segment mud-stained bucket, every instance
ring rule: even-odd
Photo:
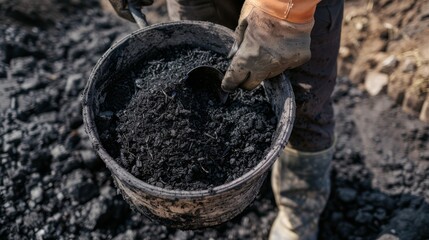
[[[106,98],[105,89],[115,81],[119,81],[114,75],[128,72],[136,62],[140,62],[153,51],[165,48],[180,47],[184,45],[206,50],[210,50],[223,55],[227,54],[233,43],[233,31],[224,27],[206,22],[188,21],[177,22],[154,25],[134,32],[113,45],[102,57],[98,62],[92,72],[83,95],[83,116],[86,129],[95,149],[110,170],[116,185],[120,190],[125,200],[135,209],[152,219],[169,226],[184,229],[192,229],[212,226],[225,222],[242,212],[255,198],[270,168],[287,142],[291,132],[294,119],[295,104],[291,86],[284,75],[265,82],[264,87],[270,99],[272,107],[278,119],[278,124],[274,139],[268,152],[263,158],[260,163],[244,175],[232,181],[209,190],[192,191],[168,190],[148,184],[140,180],[118,164],[103,146],[100,140],[95,118],[99,114],[100,106]]]

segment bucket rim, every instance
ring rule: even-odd
[[[286,78],[284,74],[279,75],[282,81],[286,81],[285,88],[287,97],[283,107],[283,111],[286,121],[279,120],[278,124],[279,132],[274,141],[274,145],[258,164],[243,175],[229,182],[214,187],[210,189],[196,190],[169,190],[149,184],[139,179],[117,163],[111,155],[106,150],[100,140],[95,122],[94,114],[92,107],[94,100],[94,94],[89,94],[96,84],[94,79],[99,68],[110,55],[115,51],[117,47],[124,43],[134,36],[146,32],[162,28],[168,28],[180,25],[187,25],[195,27],[200,27],[208,29],[213,29],[226,35],[233,37],[234,33],[231,29],[217,24],[202,21],[186,20],[180,21],[154,24],[145,28],[137,30],[125,36],[113,44],[102,56],[98,61],[92,70],[82,96],[82,102],[83,120],[86,131],[95,150],[111,172],[112,176],[119,179],[123,183],[134,189],[137,189],[151,195],[155,195],[159,197],[173,199],[177,200],[182,199],[195,199],[218,195],[240,187],[245,184],[253,178],[260,177],[268,170],[277,158],[280,152],[284,147],[291,133],[294,117],[295,102],[293,101],[294,97],[291,84]]]

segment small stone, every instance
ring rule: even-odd
[[[36,239],[39,240],[43,240],[44,238],[44,236],[46,233],[44,229],[40,229],[40,230],[36,232]]]
[[[64,174],[67,174],[71,172],[76,169],[80,168],[82,164],[81,163],[77,158],[68,158],[67,160],[60,162],[54,165],[59,166],[56,168],[60,173]]]
[[[99,195],[99,189],[97,185],[92,182],[91,175],[89,172],[78,169],[68,174],[66,182],[64,188],[68,197],[75,201],[82,204]]]
[[[85,226],[91,230],[95,229],[97,226],[101,225],[109,220],[109,208],[106,200],[95,199],[91,202],[90,206],[90,210],[86,219],[85,220]]]
[[[392,55],[391,55],[385,59],[381,62],[381,65],[380,72],[388,74],[392,73],[395,69],[398,63],[396,56]]]
[[[99,194],[99,190],[97,186],[94,183],[90,182],[83,182],[76,185],[71,189],[70,193],[73,199],[81,203],[84,203],[91,199]]]
[[[411,162],[407,162],[404,166],[404,170],[408,172],[410,172],[413,168],[413,164]]]
[[[84,75],[80,74],[71,74],[67,79],[65,90],[66,94],[72,95],[76,95],[79,91],[79,84]]]
[[[386,217],[386,211],[384,209],[380,208],[379,208],[375,211],[374,216],[374,218],[381,221],[385,219]]]
[[[424,150],[426,151],[421,151],[419,152],[419,156],[420,158],[425,160],[429,160],[429,150]],[[429,183],[428,186],[429,188]]]
[[[18,130],[13,130],[11,133],[5,134],[4,139],[5,142],[8,143],[19,143],[21,141],[22,135],[22,131]]]
[[[43,199],[43,191],[42,187],[38,186],[34,188],[33,188],[30,193],[31,197],[31,199],[37,203],[40,203]]]
[[[378,236],[377,240],[400,240],[400,238],[394,235],[387,233],[382,234],[379,238]],[[395,231],[393,230],[394,231],[393,234],[395,234]]]
[[[19,58],[15,58],[11,60],[10,69],[11,67],[11,72],[13,76],[24,76],[30,71],[32,71],[36,64],[36,61],[34,57],[21,57]]]
[[[143,79],[139,78],[135,80],[135,84],[137,88],[142,89],[144,87],[144,83]]]
[[[341,201],[346,202],[351,202],[355,200],[357,195],[357,194],[356,190],[349,188],[339,188],[338,190],[337,188],[337,193]]]
[[[389,77],[389,81],[387,89],[388,94],[396,103],[401,104],[404,98],[406,89],[410,86],[413,80],[413,74],[411,73],[406,73],[394,72]]]
[[[368,92],[369,94],[373,96],[377,95],[387,86],[389,78],[387,74],[375,72],[373,71],[367,74],[365,80],[365,88]]]
[[[13,206],[7,206],[9,207],[5,207],[5,212],[7,216],[11,216],[11,217],[15,216],[16,212],[17,212],[15,207]]]
[[[429,94],[428,94],[425,101],[424,102],[420,112],[419,119],[424,122],[429,123]]]
[[[136,161],[136,165],[138,168],[142,167],[142,162],[138,160]]]
[[[83,151],[79,151],[78,154],[80,157],[80,158],[84,165],[90,169],[94,169],[98,167],[101,163],[101,161],[98,157],[96,153],[92,150],[81,150]]]
[[[245,153],[253,153],[255,150],[254,146],[250,146],[246,147],[243,151]]]
[[[351,52],[350,48],[343,46],[341,46],[339,50],[339,55],[343,58],[347,58],[351,56]]]
[[[413,72],[415,71],[417,67],[415,62],[414,59],[413,59],[409,57],[406,57],[402,65],[402,72],[409,73],[409,72]]]
[[[356,215],[355,220],[357,223],[366,224],[371,222],[373,218],[371,214],[368,212],[362,211],[358,211],[357,216]]]
[[[367,23],[363,21],[357,21],[355,24],[355,29],[359,31],[362,31],[367,27]]]
[[[137,232],[134,231],[130,229],[129,228],[126,232],[119,234],[114,238],[112,239],[115,240],[132,240],[136,239],[137,235]],[[180,239],[182,239],[181,237]]]
[[[41,82],[39,81],[38,77],[34,77],[32,78],[26,79],[25,81],[20,87],[23,91],[27,91],[38,88],[39,87]]]
[[[423,111],[428,111],[423,109],[423,106],[427,98],[426,97],[424,91],[420,89],[416,86],[415,88],[412,84],[411,88],[410,86],[405,93],[404,100],[403,99],[402,109],[407,113],[417,116],[421,115],[422,110]]]
[[[63,160],[68,157],[69,154],[65,147],[62,145],[57,145],[53,148],[52,148],[50,152],[54,160]]]
[[[390,204],[391,206],[391,199],[386,195],[382,193],[377,192],[373,192],[369,194],[367,198],[367,202],[374,206],[381,207],[389,207]]]

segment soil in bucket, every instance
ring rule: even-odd
[[[257,165],[268,151],[276,128],[277,119],[262,88],[251,91],[238,90],[230,95],[226,104],[222,104],[212,92],[192,90],[185,82],[187,72],[199,65],[209,65],[225,71],[230,61],[224,57],[210,51],[185,47],[178,49],[170,49],[156,52],[136,66],[130,73],[119,77],[106,91],[106,100],[101,105],[100,114],[96,118],[100,138],[104,146],[117,162],[138,178],[152,185],[168,189],[193,190],[209,189],[228,182],[241,176]]]

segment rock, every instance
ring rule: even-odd
[[[8,203],[7,203],[2,206],[5,211],[5,212],[7,216],[13,216],[11,217],[15,216],[15,215],[17,212],[16,208],[12,205]]]
[[[91,199],[99,194],[99,190],[97,186],[93,183],[88,181],[86,182],[82,182],[75,185],[70,189],[70,194],[72,198],[80,203],[84,203]]]
[[[410,86],[413,80],[413,73],[408,73],[394,72],[390,77],[389,83],[387,88],[387,92],[390,97],[398,104],[402,104],[405,94],[406,89]]]
[[[62,160],[66,159],[69,155],[69,153],[63,145],[62,145],[59,144],[52,148],[50,152],[54,160],[59,161],[57,160]]]
[[[40,229],[40,230],[36,232],[36,239],[39,240],[43,240],[44,238],[44,236],[46,233],[44,229]]]
[[[100,166],[102,162],[100,158],[98,158],[97,154],[92,150],[83,150],[78,152],[78,155],[85,166],[90,169],[94,169]]]
[[[251,153],[255,152],[255,147],[253,146],[249,146],[247,147],[242,151],[245,153]]]
[[[384,209],[380,208],[378,208],[373,215],[375,219],[379,220],[380,221],[384,220],[386,217],[386,211]]]
[[[401,68],[402,72],[406,73],[413,72],[415,71],[417,67],[414,59],[409,57],[406,57],[404,61]]]
[[[36,202],[36,203],[40,203],[43,199],[43,190],[41,186],[36,186],[36,187],[32,189],[30,193],[31,199],[32,200]]]
[[[77,202],[82,204],[99,195],[99,189],[97,185],[93,183],[90,173],[81,169],[77,169],[69,174],[64,187],[66,192],[71,199]]]
[[[337,191],[337,193],[341,201],[346,202],[351,202],[355,200],[357,195],[357,194],[356,190],[349,188],[338,188]]]
[[[29,159],[32,167],[34,167],[37,171],[42,172],[48,172],[50,169],[52,158],[52,157],[48,150],[46,149],[42,149],[44,150],[35,151],[34,153],[30,154]]]
[[[390,56],[383,60],[380,65],[380,72],[388,74],[392,73],[395,69],[398,63],[396,56],[392,55],[390,55]]]
[[[421,110],[426,99],[426,93],[419,88],[421,87],[413,85],[409,87],[405,93],[404,100],[402,106],[403,111],[416,116],[419,116]]]
[[[382,234],[379,238],[378,236],[377,240],[400,240],[400,238],[398,238],[398,237],[394,235],[389,233],[384,233],[386,234]]]
[[[22,131],[18,130],[13,130],[13,131],[9,133],[4,135],[4,142],[9,143],[19,143],[21,141],[22,135]]]
[[[386,206],[390,204],[390,198],[386,195],[382,193],[378,192],[371,192],[366,198],[367,202],[370,203],[375,206],[382,207],[388,207]]]
[[[355,221],[358,223],[365,224],[369,224],[372,220],[373,219],[372,215],[368,212],[364,211],[358,211],[357,216],[356,214]]]
[[[369,94],[373,96],[377,95],[387,86],[389,78],[387,74],[375,72],[376,71],[371,71],[366,75],[365,82],[365,88],[368,92]]]
[[[86,218],[85,219],[85,227],[86,227],[91,230],[95,229],[96,227],[108,222],[109,218],[109,208],[106,200],[100,199],[93,199],[95,200],[91,201],[89,212]]]
[[[119,234],[114,238],[112,239],[115,240],[132,240],[136,239],[137,235],[137,232],[134,231],[130,229],[129,229],[123,233]]]
[[[355,23],[354,25],[356,30],[360,31],[364,31],[368,26],[368,18],[359,18]]]
[[[67,174],[81,167],[82,167],[82,163],[76,158],[71,157],[66,160],[62,162],[58,163],[57,168],[61,174]]]
[[[357,60],[360,62],[356,62],[353,66],[350,73],[350,79],[353,84],[359,84],[363,82],[365,78],[366,72],[367,74],[366,69],[369,68],[368,63],[367,65],[366,61],[361,61]]]
[[[41,225],[42,224],[44,219],[42,214],[32,211],[25,215],[23,221],[23,226],[31,228],[35,228]]]
[[[13,76],[25,76],[30,71],[32,71],[36,64],[36,62],[35,58],[30,56],[31,57],[24,57],[16,58],[12,59],[11,64],[11,72]]]
[[[75,96],[78,94],[80,89],[79,88],[80,81],[82,80],[83,76],[82,74],[72,74],[68,76],[65,89],[66,94],[70,95]]]
[[[351,52],[350,48],[349,48],[345,46],[341,46],[339,50],[339,53],[340,57],[345,58],[347,58],[351,56],[352,55]]]
[[[419,119],[424,122],[429,123],[429,93],[426,98],[425,102],[424,102],[420,112]]]

